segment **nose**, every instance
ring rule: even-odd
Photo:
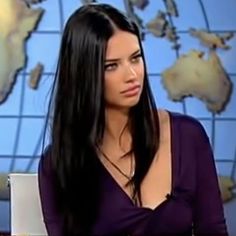
[[[128,82],[132,81],[137,79],[137,73],[135,69],[132,65],[128,64],[125,69],[125,81]]]

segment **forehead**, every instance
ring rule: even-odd
[[[108,41],[106,53],[106,58],[120,58],[122,57],[131,55],[133,52],[138,50],[139,48],[140,50],[139,42],[137,36],[131,33],[124,31],[116,31],[115,33]]]

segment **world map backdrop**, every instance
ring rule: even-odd
[[[162,73],[173,65],[182,54],[188,54],[192,49],[206,53],[202,56],[206,59],[210,49],[189,34],[189,28],[201,29],[211,33],[219,34],[236,33],[236,2],[232,0],[222,1],[208,0],[180,0],[176,2],[179,16],[168,15],[168,21],[172,27],[175,27],[178,38],[177,43],[181,46],[177,47],[173,42],[163,37],[157,37],[150,32],[146,32],[143,42],[144,52],[146,57],[150,83],[158,107],[191,115],[198,119],[203,125],[206,130],[211,142],[216,162],[218,174],[230,177],[235,180],[236,176],[236,95],[234,87],[236,80],[236,37],[232,37],[227,43],[231,48],[227,51],[221,48],[217,49],[217,53],[232,85],[232,89],[230,99],[223,111],[219,113],[211,112],[203,101],[195,96],[185,98],[180,101],[172,101],[168,96],[168,90],[163,87]],[[26,63],[18,73],[14,84],[6,99],[0,106],[0,173],[19,172],[36,172],[42,147],[43,131],[52,82],[55,70],[62,31],[65,23],[71,13],[82,3],[78,0],[47,0],[31,6],[32,9],[42,8],[43,12],[36,29],[30,33],[30,37],[25,42],[25,54],[27,58]],[[164,1],[150,0],[148,5],[143,10],[135,6],[135,12],[145,25],[156,17],[158,10],[167,11],[167,6]],[[43,66],[43,71],[36,90],[29,85],[32,69],[40,62]],[[112,4],[122,10],[127,10],[126,1],[118,0],[102,0],[96,2]]]

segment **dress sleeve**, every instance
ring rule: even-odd
[[[193,230],[195,236],[228,236],[226,224],[225,220],[222,200],[217,175],[214,159],[210,143],[207,135],[205,131],[201,125],[197,137],[197,151],[196,149],[197,156],[196,185],[196,200],[195,202]]]
[[[63,236],[63,223],[61,215],[59,213],[55,203],[56,196],[55,189],[53,182],[53,177],[51,165],[50,162],[49,153],[48,151],[43,154],[39,163],[38,172],[39,190],[42,209],[43,216],[48,235],[49,236]]]

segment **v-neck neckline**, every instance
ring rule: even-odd
[[[136,206],[130,197],[120,185],[117,181],[107,169],[101,161],[99,160],[100,163],[102,168],[106,174],[113,184],[126,199],[130,202],[132,206],[136,208],[153,212],[154,211],[164,205],[168,202],[170,198],[169,196],[172,196],[174,192],[175,186],[175,177],[176,179],[175,172],[175,147],[175,143],[176,139],[174,137],[174,123],[173,119],[174,119],[170,111],[166,110],[164,110],[168,113],[169,117],[170,140],[171,166],[171,187],[170,192],[166,194],[166,199],[165,199],[158,204],[158,205],[153,208],[142,206]]]

